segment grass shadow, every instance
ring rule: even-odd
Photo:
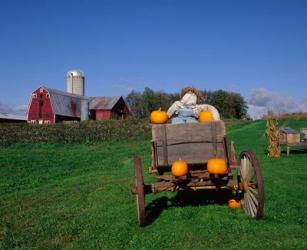
[[[226,204],[231,196],[232,194],[231,190],[200,190],[198,191],[179,191],[176,196],[171,199],[170,200],[172,206],[197,206],[201,205],[218,204]]]
[[[220,191],[212,190],[200,190],[198,191],[178,191],[176,195],[172,198],[162,197],[154,200],[146,206],[146,225],[152,224],[159,216],[162,212],[170,207],[198,206],[203,205],[218,204],[222,205],[223,204],[227,204],[228,200],[233,196],[231,190],[218,190]]]
[[[293,154],[307,154],[307,147],[299,149],[290,149],[290,155]],[[281,150],[281,154],[287,154],[287,151],[285,150]]]
[[[304,148],[298,148],[300,149],[296,148],[290,149],[290,155],[293,154],[307,154],[307,146]],[[286,155],[287,155],[287,151],[286,149],[282,149],[281,152],[281,156]],[[267,149],[263,151],[265,155],[268,155],[269,151]]]
[[[168,208],[168,203],[169,199],[166,197],[161,197],[157,199],[156,199],[146,206],[145,210],[146,212],[146,225],[149,225],[153,223],[159,216],[163,211],[164,210]]]

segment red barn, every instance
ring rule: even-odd
[[[77,121],[90,119],[105,120],[112,118],[126,118],[130,112],[129,107],[123,97],[87,97],[69,93],[41,86],[32,93],[28,109],[28,115],[27,119],[28,123],[33,123],[46,124],[64,121]]]
[[[78,95],[71,94],[57,90],[52,89],[42,86],[37,89],[32,93],[28,110],[28,117],[27,119],[28,123],[37,123],[41,124],[46,123],[46,124],[58,122],[63,121],[80,121],[80,116],[81,100],[86,98]]]
[[[107,120],[113,118],[119,118],[126,119],[129,113],[129,106],[126,102],[123,97],[119,96],[115,96],[117,97],[95,97],[90,101],[89,108],[91,113],[91,117],[96,120]]]

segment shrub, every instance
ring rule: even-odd
[[[24,124],[18,123],[14,124],[10,123],[5,124],[5,123],[0,124],[0,145],[7,145],[15,143],[45,143],[49,142],[58,143],[86,143],[99,142],[111,140],[120,140],[140,137],[145,138],[149,138],[150,136],[151,127],[147,119],[145,120],[135,119],[131,118],[126,120],[93,121],[87,121],[79,123],[66,124],[62,123],[50,125]]]

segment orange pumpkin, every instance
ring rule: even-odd
[[[199,119],[198,117],[199,122],[209,122],[214,120],[213,116],[211,112],[207,110],[202,110],[199,115]]]
[[[216,157],[211,159],[210,159],[207,164],[207,169],[210,174],[220,174],[222,175],[227,173],[227,165],[225,160],[221,158]]]
[[[168,120],[168,116],[166,112],[165,111],[161,111],[161,107],[159,110],[156,110],[152,112],[151,111],[150,118],[151,123],[156,124],[163,124],[167,122]]]
[[[188,164],[184,161],[183,161],[180,159],[174,162],[173,163],[171,169],[172,174],[177,177],[183,176],[187,174],[188,172]]]
[[[230,199],[228,202],[228,206],[231,208],[241,208],[241,203],[238,201],[234,199]]]

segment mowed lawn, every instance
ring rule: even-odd
[[[245,149],[255,150],[262,168],[265,182],[265,204],[264,219],[256,221],[247,217],[242,210],[232,210],[225,204],[218,204],[211,202],[207,205],[174,202],[176,193],[168,193],[152,194],[145,197],[149,212],[154,215],[150,225],[140,229],[137,223],[135,199],[130,190],[134,182],[133,155],[138,152],[142,155],[145,180],[148,184],[155,178],[146,173],[150,162],[150,140],[134,140],[119,142],[111,142],[92,145],[73,145],[51,144],[14,145],[7,147],[0,147],[0,249],[43,249],[48,248],[63,249],[307,249],[307,152],[297,151],[288,157],[284,155],[278,159],[270,159],[265,156],[266,142],[264,121],[257,121],[245,125],[240,123],[229,128],[228,137],[236,142],[237,153]],[[307,127],[307,120],[279,122],[294,128]]]

